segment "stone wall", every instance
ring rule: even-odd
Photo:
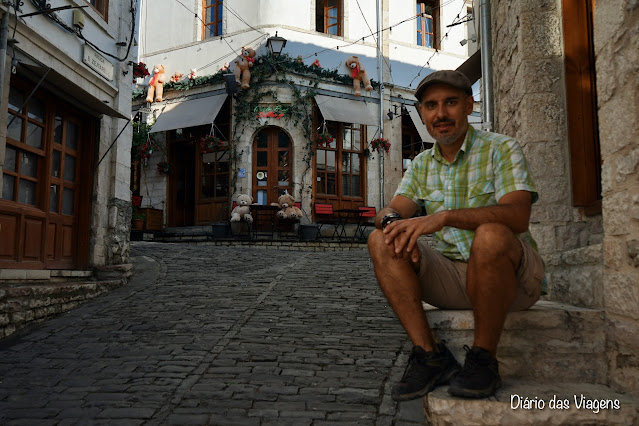
[[[598,93],[600,136],[603,167],[602,173],[604,233],[603,247],[604,257],[604,302],[608,324],[608,350],[610,361],[610,382],[616,388],[639,396],[639,338],[636,332],[639,327],[639,231],[639,86],[639,0],[612,0],[608,2],[597,2],[595,9],[595,45]]]
[[[546,276],[549,282],[549,299],[593,307],[602,306],[601,246],[587,249],[588,255],[585,259],[579,256],[584,247],[601,244],[603,237],[601,216],[587,217],[580,210],[573,207],[570,196],[571,188],[570,156],[567,123],[561,6],[561,0],[546,0],[533,2],[525,0],[494,0],[492,4],[494,92],[495,106],[495,131],[514,137],[520,142],[530,164],[539,194],[539,200],[533,207],[531,218],[531,230],[546,264]]]

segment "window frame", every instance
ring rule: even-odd
[[[223,11],[223,0],[202,0],[202,15],[203,19],[202,34],[202,40],[204,40],[216,37],[222,36],[224,32],[223,23],[224,12]],[[207,21],[207,9],[213,8],[212,21]],[[214,33],[212,36],[208,30],[213,24],[214,28]],[[206,4],[210,2],[210,6]],[[218,23],[220,26],[218,29]]]
[[[328,2],[332,0],[317,0],[316,5],[316,26],[320,22],[318,18],[321,16],[322,28],[316,28],[316,31],[321,33],[340,37],[343,36],[343,0],[336,0],[336,6],[330,6]],[[328,11],[332,9],[337,9],[337,24],[328,25],[329,16]],[[336,27],[337,29],[336,34],[330,34],[328,28]]]
[[[91,0],[85,0],[85,2],[89,4],[99,15],[103,17],[106,22],[108,22],[108,18],[109,0],[94,0],[95,4],[92,4]]]
[[[361,204],[364,202],[366,193],[366,164],[364,152],[366,141],[366,126],[352,123],[347,123],[331,121],[326,121],[327,130],[334,137],[334,141],[327,147],[315,147],[315,151],[313,167],[314,175],[314,181],[319,183],[318,178],[325,176],[324,182],[325,192],[321,192],[320,184],[314,185],[315,198],[336,202],[340,208],[348,207],[354,203]],[[344,153],[351,154],[359,154],[359,174],[352,173],[352,167],[350,172],[346,173],[343,172],[343,165]],[[345,195],[344,190],[343,181],[345,174],[352,178],[353,175],[359,175],[359,195],[352,195],[352,189],[351,194]],[[355,129],[360,132],[359,149],[352,149],[352,138],[350,149],[344,147],[344,136],[349,128],[351,130]],[[317,160],[323,155],[326,164],[327,152],[335,152],[335,170],[329,173],[327,164],[324,170],[318,170],[317,165]],[[327,192],[329,178],[329,174],[334,174],[335,178],[335,193],[331,193]]]
[[[439,14],[440,14],[438,2],[431,0],[417,0],[416,5],[420,8],[420,12],[416,12],[417,19],[416,20],[418,41],[416,45],[434,49],[440,49],[439,36]],[[426,31],[426,21],[431,20],[432,33]],[[427,45],[427,35],[432,36],[432,46]],[[430,6],[430,14],[427,14],[426,17],[420,17],[421,14],[426,14],[427,10],[425,9]]]

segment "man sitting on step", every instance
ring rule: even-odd
[[[528,229],[531,207],[538,197],[527,163],[520,146],[514,139],[503,135],[476,130],[467,122],[474,103],[470,81],[457,71],[444,70],[432,73],[421,82],[416,91],[421,118],[437,144],[416,157],[406,172],[392,200],[376,217],[376,230],[369,236],[368,245],[379,285],[414,345],[403,378],[392,390],[392,397],[399,401],[414,399],[425,395],[437,386],[450,382],[449,393],[456,396],[479,398],[492,396],[501,384],[496,357],[496,351],[507,312],[528,309],[539,299],[544,271],[542,262]],[[465,345],[466,357],[463,369],[443,343],[437,343],[429,328],[422,305],[422,300],[441,309],[473,309],[475,328],[472,349]],[[419,236],[431,234],[435,242],[433,249]],[[423,204],[427,210],[427,216],[411,217]]]

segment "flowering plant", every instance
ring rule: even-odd
[[[138,62],[140,63],[134,63],[133,66],[133,76],[134,80],[138,78],[143,78],[150,75],[146,65],[142,62]]]
[[[313,67],[321,68],[320,62],[319,59],[317,59],[310,65]]]
[[[159,173],[168,175],[173,173],[173,166],[168,161],[165,160],[161,161],[157,164],[157,169]]]
[[[137,147],[137,153],[136,157],[140,159],[148,159],[152,155],[154,151],[157,147],[153,141],[149,139],[147,139],[141,143]]]
[[[317,146],[322,147],[327,147],[333,142],[334,138],[329,132],[322,132],[324,133],[319,133],[316,137],[316,142]]]
[[[203,153],[214,152],[220,150],[224,146],[223,141],[219,138],[215,136],[211,135],[207,135],[202,137],[200,141],[200,146]]]
[[[389,141],[387,139],[381,138],[376,138],[372,140],[371,140],[370,144],[371,150],[381,152],[382,148],[387,153],[388,153],[391,145]]]

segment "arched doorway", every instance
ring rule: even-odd
[[[256,203],[266,205],[277,201],[278,197],[286,191],[292,195],[292,142],[288,134],[278,127],[270,126],[259,131],[256,135],[253,144],[253,197]]]

